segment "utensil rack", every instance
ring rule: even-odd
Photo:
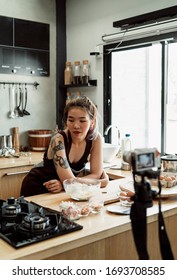
[[[22,82],[0,82],[0,85],[3,85],[5,88],[5,85],[20,85],[18,86],[22,85],[26,85],[24,86],[29,85],[31,85],[35,87],[37,90],[37,88],[39,85],[39,83],[35,81],[34,83]]]

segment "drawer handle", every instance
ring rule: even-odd
[[[13,175],[26,174],[30,172],[27,170],[23,170],[25,171],[14,172],[10,172],[3,175],[7,176],[11,176]]]

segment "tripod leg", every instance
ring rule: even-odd
[[[148,260],[149,258],[149,256],[147,250],[147,233],[146,214],[146,208],[140,203],[136,201],[135,201],[131,208],[131,212],[130,215],[132,227],[133,235],[137,251],[140,260]]]

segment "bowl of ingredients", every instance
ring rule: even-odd
[[[123,206],[131,207],[131,206],[133,203],[132,199],[131,201],[131,196],[127,193],[129,192],[124,191],[121,191],[119,194],[120,204]]]
[[[81,210],[80,209],[77,205],[72,202],[66,201],[62,201],[59,205],[59,211],[61,212],[64,217],[71,221],[78,220],[80,217]]]
[[[79,216],[82,217],[86,217],[90,214],[91,210],[90,206],[88,205],[81,205],[80,207],[79,205],[80,211],[80,212]]]
[[[64,180],[63,185],[65,192],[73,199],[79,201],[89,200],[92,196],[99,192],[100,188],[100,181],[96,179],[90,178],[76,178],[72,179],[68,179]]]
[[[79,205],[75,203],[68,201],[62,201],[59,205],[59,210],[65,218],[66,218],[71,221],[77,220],[81,217],[86,217],[90,214],[91,210],[89,205]]]
[[[92,197],[91,199],[90,197],[89,204],[91,211],[91,213],[95,214],[100,213],[103,208],[104,204],[104,202],[97,197]]]

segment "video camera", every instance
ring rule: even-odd
[[[133,199],[143,204],[145,208],[150,207],[153,205],[152,200],[157,194],[156,192],[151,190],[151,188],[150,184],[145,178],[151,179],[155,179],[159,177],[160,173],[160,157],[158,154],[157,150],[154,148],[149,149],[145,148],[141,149],[136,149],[132,151],[130,151],[124,152],[123,156],[123,160],[131,165],[132,167],[134,183],[135,195]]]
[[[123,160],[131,165],[134,172],[138,173],[146,171],[150,171],[153,169],[157,169],[160,167],[159,164],[160,157],[157,156],[157,151],[155,148],[149,149],[145,148],[143,149],[136,149],[132,151],[130,151],[124,152],[123,156]]]
[[[134,239],[138,254],[140,259],[149,259],[147,248],[147,231],[146,212],[146,208],[153,206],[153,198],[157,198],[157,191],[151,190],[151,186],[147,179],[157,179],[158,183],[159,190],[158,194],[159,204],[159,212],[158,217],[159,233],[160,247],[162,258],[168,260],[174,260],[173,254],[166,230],[162,212],[161,211],[161,200],[160,195],[161,191],[160,176],[160,154],[157,150],[153,148],[154,149],[136,149],[132,151],[125,152],[123,155],[123,160],[131,165],[133,173],[134,185],[135,194],[132,199],[134,202],[131,207],[130,215]]]

